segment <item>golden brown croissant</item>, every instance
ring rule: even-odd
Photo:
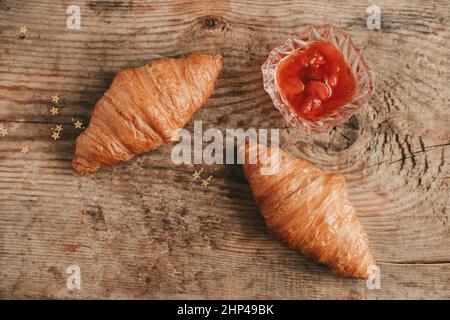
[[[280,239],[291,247],[300,251],[305,255],[330,266],[333,271],[342,275],[366,279],[374,271],[375,261],[370,251],[367,236],[355,213],[354,207],[350,203],[345,187],[345,181],[343,175],[336,173],[325,173],[308,162],[295,157],[284,152],[280,149],[274,149],[267,148],[268,156],[275,155],[278,150],[279,168],[278,172],[272,175],[261,174],[261,168],[264,168],[268,158],[258,157],[255,164],[249,164],[247,160],[243,166],[245,175],[250,184],[254,198],[264,216],[268,229]],[[248,160],[249,150],[256,151],[257,145],[246,144],[244,150]]]
[[[115,164],[120,161],[128,160],[137,154],[145,152],[155,148],[164,143],[171,143],[173,134],[180,128],[184,127],[198,109],[207,101],[213,90],[215,82],[221,70],[223,62],[221,55],[210,55],[196,53],[176,59],[170,58],[162,58],[140,67],[126,69],[118,73],[114,79],[111,86],[97,103],[93,112],[89,126],[77,139],[75,153],[72,165],[75,171],[84,175],[97,171],[102,166]]]

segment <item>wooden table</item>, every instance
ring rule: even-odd
[[[367,1],[193,1],[116,1],[0,0],[0,121],[9,134],[0,137],[0,298],[130,298],[157,299],[178,298],[371,299],[394,298],[450,298],[450,218],[449,198],[450,128],[449,1],[375,1],[381,10],[381,30],[368,30],[367,25]],[[82,132],[73,125],[78,119],[87,126],[92,107],[109,85],[115,73],[125,67],[138,66],[158,57],[183,55],[195,51],[219,53],[224,56],[224,67],[212,96],[205,107],[195,115],[195,120],[202,120],[204,128],[281,128],[282,147],[326,170],[338,170],[346,176],[350,197],[367,232],[381,271],[381,290],[368,290],[366,282],[334,276],[328,269],[283,246],[267,232],[262,218],[252,199],[249,187],[239,165],[176,166],[170,161],[171,146],[164,146],[128,162],[86,177],[75,175],[70,167],[75,138]],[[260,68],[271,49],[305,26],[331,21],[347,30],[374,70],[376,91],[369,104],[347,122],[329,133],[307,136],[296,130],[289,129],[263,89]],[[81,8],[81,30],[68,30],[66,8],[75,3]],[[77,264],[81,271],[81,290],[68,290],[66,268]],[[210,186],[205,187],[192,179],[193,171],[203,168],[202,177],[213,176]],[[50,113],[52,95],[60,95],[58,115]],[[50,137],[56,125],[64,126],[59,140]],[[29,30],[22,36],[19,30],[23,25]]]

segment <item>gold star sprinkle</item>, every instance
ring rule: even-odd
[[[78,120],[75,122],[74,121],[74,125],[76,129],[81,129],[83,124],[83,123]]]
[[[210,183],[208,180],[204,179],[202,179],[202,184],[201,182],[202,186],[207,187]]]
[[[196,171],[192,174],[193,178],[194,181],[201,178],[200,175],[203,171],[203,168],[202,168],[198,171]]]
[[[21,153],[28,154],[30,151],[30,149],[26,146],[25,146],[21,148]]]
[[[60,98],[58,95],[53,95],[52,97],[52,101],[55,105],[56,104],[59,102]]]
[[[50,113],[53,115],[54,115],[58,114],[59,110],[57,107],[53,107],[50,109]]]
[[[3,124],[4,123],[0,123],[0,135],[4,137],[5,136],[8,134],[8,130],[7,129]]]
[[[59,132],[63,131],[63,129],[62,125],[56,125],[56,126],[53,130],[56,132],[61,133]]]
[[[207,179],[207,181],[211,181],[211,180],[213,177],[211,174]]]
[[[194,182],[195,180],[200,179],[200,173],[197,171],[195,171],[193,175],[192,174],[193,177]]]
[[[54,131],[51,137],[55,140],[60,139],[60,136],[59,132]]]
[[[28,31],[27,27],[25,26],[21,26],[20,29],[20,33],[23,34],[27,33]]]

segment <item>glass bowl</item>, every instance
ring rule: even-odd
[[[327,131],[331,128],[341,124],[346,121],[362,107],[370,98],[374,91],[374,87],[371,70],[363,58],[358,48],[353,44],[348,33],[337,27],[330,24],[316,26],[310,26],[301,33],[295,35],[287,40],[284,45],[277,47],[271,51],[269,57],[262,66],[264,89],[271,97],[275,107],[281,112],[287,123],[293,127],[301,129],[307,132],[322,132]],[[319,120],[313,121],[300,117],[291,107],[284,102],[280,94],[276,81],[276,71],[282,60],[289,56],[298,50],[305,48],[311,43],[318,40],[326,40],[336,47],[340,52],[351,69],[356,81],[356,91],[348,103],[339,107],[335,110]]]

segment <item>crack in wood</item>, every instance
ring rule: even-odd
[[[425,145],[423,140],[421,136],[418,137],[419,141],[422,151],[425,151]]]
[[[421,150],[412,152],[412,154],[415,154],[426,153],[431,150],[435,148],[444,147],[450,146],[450,143],[445,143],[447,144],[442,144],[430,146],[426,147],[426,150],[424,151]],[[404,161],[410,158],[410,157],[403,158],[403,157],[400,159],[392,161],[387,161],[389,160],[378,162],[376,163],[366,167],[367,168],[369,168],[377,166],[383,164],[393,164],[397,163],[401,161]],[[441,163],[438,169],[444,165],[444,152],[442,149],[441,162]],[[439,173],[441,173],[440,170]]]
[[[412,153],[411,143],[409,141],[409,135],[406,135],[404,141],[406,144],[407,149],[409,154],[411,155],[410,158],[412,162],[412,168],[415,168],[416,164],[416,160],[413,151]]]
[[[402,171],[405,165],[407,157],[406,154],[403,144],[400,141],[399,135],[396,132],[395,136],[395,140],[398,145],[400,149],[402,158],[398,161],[401,161],[400,170],[401,171]]]
[[[441,152],[440,163],[437,170],[438,170],[438,173],[441,173],[441,169],[444,165],[445,162],[444,157],[444,150],[443,148]]]

